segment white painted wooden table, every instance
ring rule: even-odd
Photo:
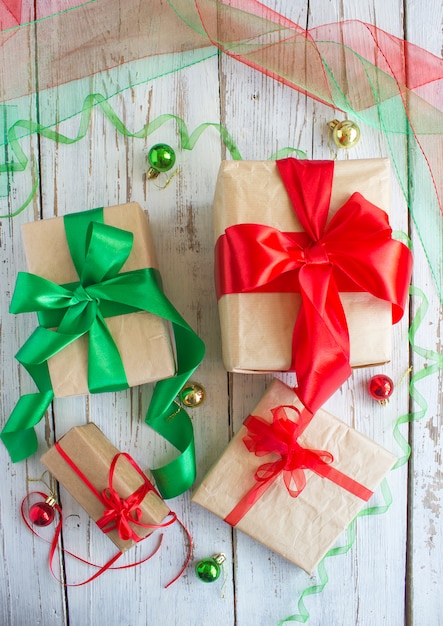
[[[38,425],[39,453],[24,463],[12,464],[3,445],[0,449],[0,553],[4,570],[0,578],[0,625],[5,626],[55,625],[160,626],[166,625],[273,626],[299,611],[298,600],[304,589],[319,582],[318,574],[310,576],[191,502],[188,493],[170,502],[195,539],[194,561],[221,551],[227,555],[225,584],[204,585],[196,579],[192,566],[170,590],[163,587],[179,570],[186,552],[179,527],[166,530],[161,551],[142,567],[107,573],[87,586],[63,587],[49,574],[48,545],[33,536],[20,520],[19,505],[27,491],[42,487],[26,481],[43,473],[39,458],[51,443],[74,425],[95,421],[119,448],[132,454],[142,467],[159,465],[170,452],[143,422],[152,388],[148,385],[130,391],[55,401],[45,420]],[[218,166],[227,153],[215,128],[207,128],[192,151],[180,151],[177,126],[172,120],[145,139],[123,137],[96,109],[85,138],[68,147],[32,134],[22,145],[40,169],[39,188],[30,206],[17,217],[0,220],[1,256],[1,417],[3,425],[20,394],[35,388],[13,356],[36,324],[33,315],[14,316],[7,312],[17,272],[26,268],[19,224],[70,212],[136,200],[149,211],[166,294],[206,343],[207,356],[195,376],[207,389],[207,402],[191,412],[196,438],[198,482],[217,458],[269,383],[270,376],[227,375],[222,366],[216,301],[213,286],[213,242],[211,205]],[[354,544],[346,554],[325,561],[329,581],[321,593],[304,597],[310,624],[317,626],[402,626],[436,626],[443,623],[442,581],[443,533],[440,514],[443,497],[441,447],[442,423],[442,371],[423,377],[415,386],[428,405],[425,414],[409,396],[407,379],[402,379],[388,407],[379,407],[366,394],[367,379],[381,370],[398,382],[411,364],[415,375],[430,365],[427,350],[441,352],[442,318],[438,295],[417,236],[412,226],[415,260],[413,284],[424,292],[430,304],[414,341],[424,352],[410,350],[407,329],[422,302],[420,296],[411,297],[409,314],[393,330],[394,359],[384,367],[358,369],[325,408],[400,456],[401,452],[392,432],[399,417],[412,411],[417,419],[398,427],[413,447],[410,460],[387,476],[393,502],[387,513],[358,519]],[[287,145],[305,151],[309,158],[330,159],[326,123],[335,117],[335,112],[225,56],[216,57],[121,93],[109,102],[128,129],[135,131],[164,112],[182,117],[191,131],[204,122],[223,123],[234,139],[244,159],[264,159]],[[317,0],[267,1],[305,28],[345,19],[364,20],[441,55],[443,10],[441,0]],[[103,562],[113,554],[113,547],[65,491],[60,490],[65,520],[62,536],[64,546],[91,561]],[[145,178],[147,149],[158,140],[176,147],[181,169],[165,190],[159,190]],[[337,158],[388,157],[378,131],[363,126],[359,146]],[[25,200],[34,179],[30,168],[13,176],[11,195],[1,198],[1,214],[12,212]],[[394,176],[392,182],[392,222],[395,230],[408,230],[407,208]],[[79,581],[89,574],[68,556],[59,559],[69,582]],[[59,126],[59,131],[73,137],[77,132],[77,117]],[[46,103],[42,114],[57,118],[57,95]],[[408,151],[404,136],[397,140],[399,153]],[[371,504],[384,505],[381,493],[376,493]],[[345,533],[336,545],[346,544]]]

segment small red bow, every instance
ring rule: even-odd
[[[104,506],[106,507],[101,518],[96,521],[97,526],[105,533],[109,533],[113,530],[117,530],[119,537],[123,540],[132,540],[137,542],[144,538],[138,536],[133,527],[134,525],[144,528],[157,528],[164,525],[141,523],[142,513],[140,506],[149,491],[155,491],[154,487],[137,465],[130,455],[123,453],[119,453],[114,457],[109,470],[109,482],[107,487],[100,493],[100,499]],[[122,498],[113,486],[113,478],[116,465],[120,457],[125,457],[137,471],[143,479],[142,485],[134,492],[126,498]],[[168,524],[175,520],[175,514],[173,514],[173,518]]]
[[[297,407],[284,405],[271,410],[273,418],[273,422],[268,422],[256,416],[249,415],[244,424],[249,429],[243,440],[248,450],[258,456],[274,453],[280,455],[277,460],[260,465],[256,471],[254,477],[258,483],[271,481],[281,474],[287,490],[291,497],[296,497],[302,492],[306,485],[305,469],[309,469],[313,471],[324,469],[324,465],[333,461],[333,455],[327,451],[303,448],[297,440],[312,417],[309,413],[304,413],[303,417]],[[297,421],[290,420],[286,413],[289,409],[298,415]]]

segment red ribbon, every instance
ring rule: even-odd
[[[105,533],[116,529],[121,539],[126,540],[131,539],[137,542],[147,538],[138,536],[132,527],[133,525],[144,528],[164,528],[178,522],[186,535],[188,542],[188,552],[182,567],[176,576],[165,585],[165,590],[179,579],[187,568],[192,557],[193,549],[193,543],[192,538],[188,530],[173,511],[169,511],[166,521],[159,524],[145,524],[140,521],[142,514],[140,506],[147,494],[152,491],[162,498],[149,479],[142,471],[132,457],[124,452],[117,453],[112,460],[109,470],[108,481],[108,486],[100,492],[74,462],[57,441],[54,445],[58,453],[105,507],[102,517],[96,521],[97,526]],[[121,498],[113,486],[113,482],[116,465],[122,457],[128,460],[132,466],[142,478],[143,482],[139,488],[126,498]],[[122,555],[121,550],[116,554],[92,576],[83,582],[70,585],[75,587],[89,583],[109,569],[123,569],[141,564],[151,558],[157,551],[161,544],[161,539],[155,551],[139,561],[119,567],[111,567]],[[59,536],[61,531],[61,509],[57,506],[60,515],[60,519],[52,542],[49,560],[52,574],[52,563]],[[92,564],[65,550],[66,553],[85,563]],[[22,510],[22,516],[29,528],[35,532],[26,520]]]
[[[232,293],[263,292],[301,292],[302,304],[293,330],[291,371],[296,372],[298,386],[296,390],[303,404],[314,414],[351,374],[349,336],[348,327],[338,291],[361,291],[369,293],[392,304],[393,324],[402,318],[412,270],[412,257],[408,247],[392,238],[392,231],[386,213],[368,201],[360,193],[354,193],[327,224],[334,170],[334,161],[312,161],[289,158],[276,161],[280,174],[296,215],[305,232],[283,232],[268,226],[257,224],[239,224],[229,227],[216,243],[215,266],[217,297]]]
[[[137,535],[133,526],[152,529],[166,527],[173,523],[177,520],[176,514],[170,511],[169,512],[167,521],[159,524],[146,524],[141,522],[142,513],[140,506],[149,491],[153,491],[160,497],[153,485],[131,457],[126,453],[121,452],[115,455],[111,464],[108,477],[108,486],[100,492],[61,447],[57,441],[55,447],[59,453],[74,471],[95,495],[105,507],[102,517],[95,521],[98,526],[105,534],[116,529],[121,540],[131,540],[138,542],[144,538]],[[134,492],[126,498],[121,498],[113,486],[113,481],[116,465],[122,457],[126,458],[143,479],[142,485]]]
[[[250,415],[243,421],[249,433],[242,439],[248,450],[258,456],[275,454],[279,457],[274,461],[265,463],[259,466],[254,475],[256,483],[245,495],[225,518],[226,522],[234,527],[278,477],[282,474],[284,484],[290,496],[294,498],[298,497],[306,485],[305,470],[311,470],[323,478],[327,478],[366,502],[374,493],[367,488],[330,465],[334,459],[330,452],[323,450],[314,450],[302,447],[297,440],[313,417],[309,411],[305,410],[301,412],[294,406],[283,405],[271,409],[273,420],[268,422],[259,417]],[[298,417],[297,421],[290,420],[286,413],[287,409],[296,412]]]
[[[31,497],[36,496],[42,497],[46,499],[47,495],[41,492],[32,492],[25,497],[21,504],[21,515],[24,522],[30,531],[36,536],[50,544],[49,563],[50,570],[55,579],[62,584],[75,587],[82,586],[94,580],[108,570],[118,570],[136,566],[144,563],[155,555],[161,546],[163,537],[160,537],[156,547],[151,553],[139,560],[128,565],[116,566],[112,565],[123,555],[121,551],[117,552],[105,565],[97,565],[62,547],[63,553],[70,556],[87,565],[97,568],[97,571],[87,579],[78,583],[68,583],[63,581],[55,572],[53,566],[53,562],[62,528],[62,508],[57,504],[54,505],[59,517],[52,540],[50,541],[38,533],[29,520],[29,502]],[[176,580],[177,577],[172,581],[167,586]]]

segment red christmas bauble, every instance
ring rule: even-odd
[[[372,377],[369,382],[368,387],[368,391],[372,398],[378,401],[382,404],[386,404],[388,402],[388,398],[392,395],[394,388],[394,384],[391,378],[383,374],[379,374]]]
[[[30,507],[29,512],[29,517],[32,523],[38,526],[42,527],[47,526],[53,522],[55,514],[53,506],[47,502],[37,502]]]

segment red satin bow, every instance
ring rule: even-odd
[[[130,525],[130,522],[137,523],[141,520],[142,513],[139,505],[147,491],[144,488],[142,491],[143,497],[140,498],[133,494],[127,499],[122,499],[114,489],[107,489],[102,492],[102,502],[109,508],[104,511],[103,515],[96,523],[103,532],[109,532],[114,529],[117,529],[119,535],[122,540],[127,540],[132,539],[138,542],[140,539]]]
[[[291,371],[296,371],[298,386],[296,390],[304,405],[314,414],[351,374],[349,335],[339,291],[364,291],[392,304],[393,324],[403,316],[412,269],[412,257],[407,247],[392,238],[392,233],[386,213],[368,201],[360,193],[354,193],[327,224],[334,169],[334,161],[305,161],[288,158],[276,162],[282,179],[295,212],[305,232],[282,232],[272,227],[256,224],[239,224],[228,228],[216,243],[216,281],[217,297],[230,293],[263,292],[301,292],[302,305],[293,330]]]
[[[310,422],[313,416],[308,410],[299,411],[296,407],[288,405],[281,405],[271,410],[273,421],[268,422],[259,417],[250,415],[243,421],[249,432],[242,439],[248,450],[258,456],[275,454],[280,457],[274,461],[262,464],[257,469],[254,475],[256,483],[224,519],[230,525],[235,526],[277,478],[280,474],[290,497],[297,498],[306,486],[305,470],[310,470],[323,478],[327,478],[366,502],[372,496],[373,492],[350,477],[342,473],[331,465],[334,459],[330,452],[323,450],[315,450],[302,447],[297,440]],[[297,421],[290,420],[285,412],[289,410],[294,411],[298,417]]]

